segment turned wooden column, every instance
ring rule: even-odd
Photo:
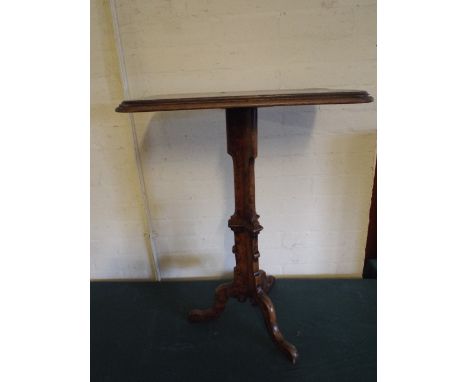
[[[255,182],[254,165],[257,154],[257,107],[308,105],[353,104],[372,102],[372,98],[367,92],[359,90],[302,89],[298,90],[288,90],[200,94],[171,95],[123,101],[115,111],[125,113],[226,108],[227,142],[227,150],[233,161],[234,169],[235,201],[235,211],[229,220],[228,226],[234,231],[235,244],[232,249],[236,259],[233,282],[222,284],[216,288],[214,301],[211,307],[203,310],[197,309],[190,311],[189,318],[192,322],[204,321],[218,317],[224,309],[229,298],[233,297],[243,302],[248,299],[261,308],[267,328],[273,340],[294,364],[298,356],[296,348],[284,339],[278,327],[274,307],[267,294],[275,280],[272,276],[267,276],[259,267],[258,234],[262,230],[255,207]]]
[[[258,249],[258,234],[263,228],[259,223],[255,207],[255,179],[254,166],[257,153],[257,108],[226,109],[227,139],[227,152],[233,158],[235,197],[235,211],[229,220],[228,225],[234,232],[235,240],[233,251],[236,257],[236,266],[234,270],[234,283],[237,291],[243,295],[253,294],[262,281],[258,263],[259,254]]]

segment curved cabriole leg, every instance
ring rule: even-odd
[[[270,291],[274,284],[276,280],[274,276],[268,275],[262,270],[260,270],[261,274],[261,279],[260,286],[264,293],[268,293]],[[252,299],[252,305],[256,305],[258,304],[257,300],[254,296]]]
[[[268,296],[262,289],[257,292],[257,297],[258,303],[262,310],[267,328],[273,340],[286,355],[294,365],[299,355],[295,346],[285,340],[278,326],[277,321],[275,310],[273,304],[271,300]]]
[[[209,320],[217,318],[224,310],[225,306],[231,293],[232,283],[226,283],[218,286],[215,291],[215,296],[213,306],[207,309],[202,310],[198,309],[194,309],[190,311],[188,317],[191,322],[197,322]]]

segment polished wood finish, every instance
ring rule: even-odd
[[[189,312],[189,321],[198,322],[217,318],[222,313],[229,298],[235,298],[242,302],[249,299],[253,305],[258,305],[262,311],[267,329],[273,340],[294,364],[299,355],[294,346],[285,340],[279,329],[274,306],[268,294],[275,281],[274,277],[267,275],[259,266],[258,235],[262,229],[255,208],[255,182],[254,165],[257,154],[257,107],[330,104],[368,103],[374,101],[366,91],[351,90],[303,89],[298,90],[176,95],[155,97],[147,99],[123,101],[115,111],[129,113],[142,112],[226,108],[227,144],[227,151],[232,158],[234,167],[235,211],[229,220],[228,225],[233,230],[235,242],[233,250],[236,260],[233,282],[222,284],[216,288],[212,306],[206,309],[195,309]]]
[[[255,207],[255,185],[254,164],[257,153],[257,108],[235,108],[226,110],[227,138],[227,150],[233,159],[234,171],[235,203],[235,211],[229,220],[228,225],[234,231],[235,243],[232,250],[235,255],[236,263],[233,282],[220,285],[216,290],[212,307],[204,310],[194,309],[189,314],[189,319],[193,322],[203,321],[217,318],[222,312],[230,296],[243,302],[249,299],[254,305],[259,305],[262,311],[267,328],[273,340],[294,364],[299,354],[294,346],[285,340],[279,329],[273,304],[267,294],[274,282],[274,278],[265,274],[259,267],[258,234],[263,228],[259,222]]]
[[[299,90],[266,91],[244,92],[229,92],[197,94],[188,94],[170,95],[123,101],[116,109],[117,112],[128,113],[160,111],[188,110],[199,109],[221,109],[247,107],[262,107],[306,105],[341,104],[371,103],[373,99],[366,91],[356,90],[305,89]]]

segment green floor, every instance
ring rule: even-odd
[[[124,381],[128,382],[147,381],[310,381],[350,381],[363,382],[376,380],[376,280],[291,280],[279,279],[269,294],[276,307],[279,325],[285,337],[297,347],[299,354],[298,364],[292,365],[270,340],[258,307],[231,299],[224,313],[218,320],[206,323],[190,324],[185,317],[192,307],[210,306],[215,286],[220,282],[109,283],[99,282],[91,283],[91,381]]]

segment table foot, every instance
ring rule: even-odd
[[[188,317],[189,321],[194,322],[198,322],[215,319],[223,312],[226,304],[231,293],[232,287],[232,283],[225,283],[218,286],[215,291],[215,295],[213,304],[211,308],[200,310],[202,309],[194,309],[190,311]]]
[[[264,318],[266,326],[273,340],[278,346],[286,355],[294,365],[298,357],[298,353],[296,347],[285,340],[278,326],[277,321],[275,309],[271,300],[268,296],[264,291],[260,289],[257,293],[256,298],[261,308]]]

